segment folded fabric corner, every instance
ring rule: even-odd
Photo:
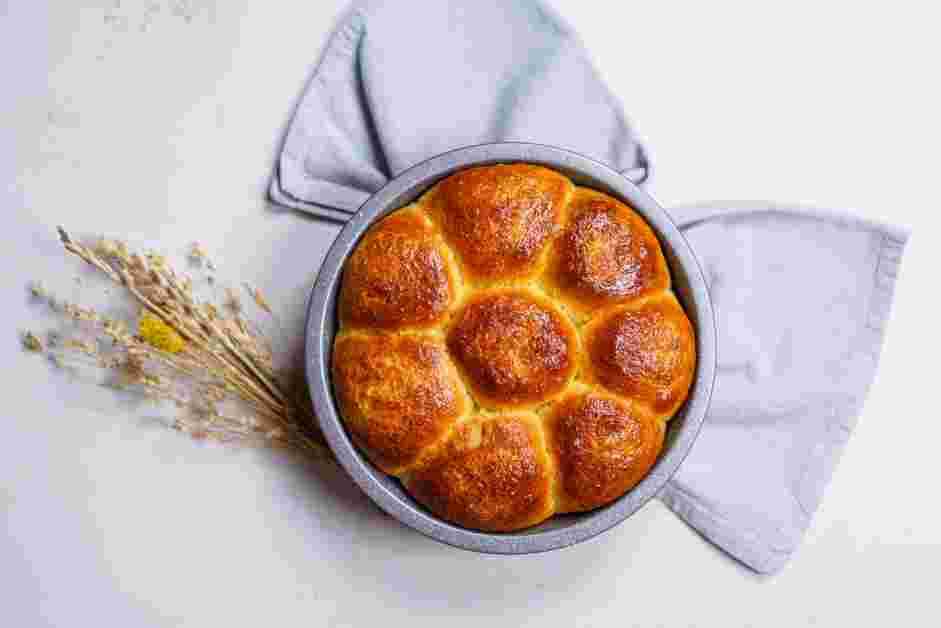
[[[705,270],[717,319],[718,341],[717,379],[709,415],[689,456],[660,497],[666,505],[709,540],[759,573],[774,573],[782,567],[798,547],[856,422],[878,365],[902,255],[908,236],[905,231],[835,212],[781,207],[773,204],[738,206],[706,204],[672,211]]]
[[[337,220],[355,212],[365,199],[402,171],[443,152],[476,144],[515,141],[549,144],[585,154],[639,181],[645,180],[649,166],[644,148],[636,138],[617,99],[600,80],[583,45],[569,27],[543,1],[527,0],[509,3],[497,0],[452,0],[430,3],[417,0],[355,2],[332,36],[289,125],[270,188],[271,202]],[[414,37],[414,16],[421,13],[422,37]],[[579,120],[578,124],[560,124],[561,120]]]

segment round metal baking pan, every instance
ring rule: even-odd
[[[306,367],[311,396],[320,425],[338,461],[360,487],[387,513],[423,534],[447,544],[474,551],[498,554],[524,554],[553,550],[578,543],[606,531],[637,511],[666,484],[685,458],[699,432],[711,399],[716,367],[716,334],[714,316],[704,275],[685,238],[668,215],[654,199],[623,176],[603,164],[576,153],[544,145],[521,143],[498,143],[468,147],[442,154],[407,170],[371,197],[343,228],[325,258],[309,299],[306,329]],[[569,176],[578,184],[595,188],[626,202],[649,222],[661,243],[672,273],[673,287],[697,331],[698,367],[687,401],[670,422],[662,453],[648,475],[634,488],[607,506],[585,513],[554,516],[538,526],[514,533],[486,533],[463,528],[439,519],[412,499],[396,479],[374,468],[352,442],[343,425],[333,393],[330,374],[331,352],[337,325],[337,295],[345,262],[364,232],[381,217],[415,200],[439,180],[464,168],[477,165],[523,162],[545,165]]]

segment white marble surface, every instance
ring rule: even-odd
[[[58,251],[52,228],[60,223],[82,233],[109,233],[173,253],[200,238],[229,277],[258,282],[285,313],[284,326],[299,333],[301,304],[335,227],[267,208],[262,196],[280,131],[343,1],[233,0],[0,0],[0,226],[6,251],[1,320],[8,334],[0,356],[5,397],[0,416],[0,626],[245,626],[450,625],[659,626],[936,625],[934,569],[941,556],[941,510],[937,498],[936,356],[940,354],[934,272],[941,264],[938,244],[938,41],[931,3],[902,0],[891,3],[746,1],[613,3],[602,0],[559,0],[555,3],[581,34],[650,146],[657,168],[652,190],[667,206],[704,199],[772,199],[848,209],[913,228],[880,372],[853,438],[799,555],[779,576],[759,580],[711,548],[656,502],[593,542],[556,553],[510,559],[474,555],[434,544],[379,514],[338,474],[281,457],[197,447],[182,437],[136,423],[109,393],[63,379],[20,350],[15,332],[37,320],[24,286],[37,277],[71,296],[78,267]]]

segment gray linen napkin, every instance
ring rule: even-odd
[[[576,36],[557,16],[539,2],[397,0],[357,2],[332,37],[289,128],[269,193],[274,202],[344,222],[369,196],[395,175],[430,157],[455,148],[496,141],[532,141],[564,147],[596,158],[641,183],[647,176],[647,158],[627,126],[620,104],[597,76]]]
[[[704,429],[682,468],[660,496],[667,505],[703,536],[759,573],[771,573],[781,568],[797,547],[858,416],[877,365],[899,261],[907,236],[902,230],[831,212],[756,203],[746,206],[708,204],[671,210],[704,267],[717,314],[719,367],[714,397]],[[290,125],[269,193],[275,203],[343,221],[390,178],[418,162],[451,149],[491,141],[529,141],[569,148],[608,164],[640,184],[650,169],[644,151],[626,121],[620,105],[596,75],[577,36],[539,0],[508,2],[490,0],[376,1],[355,3],[331,40]]]
[[[713,543],[761,574],[779,571],[795,551],[816,510],[842,450],[853,429],[877,366],[906,232],[835,212],[778,206],[768,202],[743,205],[707,204],[670,210],[703,266],[717,318],[718,374],[707,420],[687,459],[660,496],[672,510]]]

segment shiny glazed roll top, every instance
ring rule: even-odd
[[[671,289],[669,269],[654,231],[631,207],[603,193],[577,186],[559,172],[531,164],[503,164],[465,169],[442,180],[416,202],[381,219],[363,237],[345,264],[338,305],[341,326],[335,341],[332,362],[333,387],[347,431],[366,457],[381,470],[399,478],[410,495],[440,518],[468,528],[490,531],[513,531],[536,525],[557,513],[586,511],[613,502],[641,481],[658,459],[668,422],[687,397],[696,370],[695,331]]]

